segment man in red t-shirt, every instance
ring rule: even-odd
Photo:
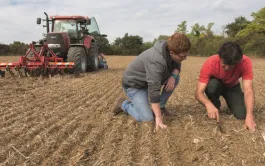
[[[206,107],[209,118],[219,120],[219,112],[221,103],[218,97],[223,96],[229,108],[234,115],[238,119],[245,119],[245,127],[253,131],[255,130],[256,126],[253,113],[254,103],[253,77],[252,66],[252,62],[250,58],[242,54],[242,50],[238,44],[231,42],[226,42],[221,46],[217,55],[214,55],[208,58],[203,65],[200,72],[199,81],[196,88],[195,97],[200,103]],[[239,80],[242,76],[242,85],[244,93],[242,92]],[[204,94],[205,91],[206,97]],[[207,100],[206,95],[208,98]]]

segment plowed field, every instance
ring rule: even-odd
[[[206,111],[194,98],[194,91],[200,68],[206,58],[190,57],[183,64],[180,83],[169,100],[167,107],[170,112],[175,113],[172,117],[164,118],[164,122],[169,128],[154,132],[154,123],[137,123],[134,119],[123,113],[113,117],[111,113],[117,100],[124,95],[121,85],[121,79],[124,68],[136,57],[128,57],[108,56],[109,69],[84,74],[77,78],[66,76],[43,79],[39,78],[13,78],[7,74],[5,78],[0,78],[0,165],[103,165],[179,165],[192,166],[190,165],[233,166],[265,166],[265,143],[262,134],[265,130],[265,59],[253,59],[255,100],[255,114],[258,132],[253,133],[243,129],[244,121],[235,119],[232,115],[228,114],[225,102],[222,100],[223,105],[221,115],[225,133],[220,133],[214,120],[209,120],[206,116]],[[17,60],[17,57],[0,57],[0,62]]]

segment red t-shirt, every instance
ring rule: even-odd
[[[203,65],[201,69],[199,78],[199,82],[205,83],[207,84],[209,80],[213,77],[218,79],[227,87],[232,87],[236,85],[239,81],[240,78],[242,77],[243,80],[252,80],[253,78],[252,66],[252,62],[250,58],[244,55],[242,61],[236,65],[235,66],[234,68],[229,71],[225,71],[222,67],[222,63],[220,59],[219,55],[213,55],[208,58]]]

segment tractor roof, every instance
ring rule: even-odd
[[[67,19],[82,20],[86,20],[90,19],[86,16],[61,16],[55,15],[57,16],[50,16],[51,19]]]

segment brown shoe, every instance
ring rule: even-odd
[[[165,107],[163,108],[161,108],[161,113],[165,116],[171,116],[171,115],[167,110]]]
[[[123,101],[127,100],[124,98],[120,98],[117,102],[113,111],[113,115],[115,116],[124,111],[121,106],[122,106]]]

